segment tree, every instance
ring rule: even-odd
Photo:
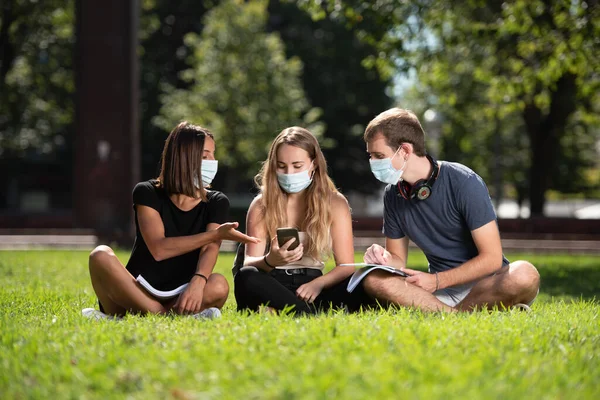
[[[209,128],[217,135],[219,158],[225,165],[236,169],[238,175],[251,176],[257,172],[260,161],[265,159],[269,145],[277,133],[286,127],[299,124],[306,126],[318,135],[322,132],[317,122],[319,111],[310,108],[301,85],[302,62],[297,58],[286,59],[282,42],[277,34],[265,32],[267,14],[265,1],[248,2],[226,0],[206,14],[204,29],[200,35],[190,33],[185,38],[185,42],[191,53],[189,62],[192,68],[182,72],[181,78],[190,84],[189,89],[166,88],[160,116],[154,122],[165,129],[172,128],[178,121],[186,119]]]
[[[58,155],[57,150],[66,151],[71,142],[74,118],[74,108],[73,95],[75,87],[73,70],[74,26],[74,2],[65,0],[53,0],[41,2],[22,0],[4,0],[0,9],[0,156],[8,158],[18,158],[27,153],[45,157]]]
[[[161,103],[160,98],[163,93],[164,86],[170,86],[182,89],[189,87],[189,83],[179,78],[180,72],[190,68],[188,49],[184,43],[184,37],[191,32],[200,33],[203,27],[203,16],[212,5],[208,1],[184,0],[175,2],[167,0],[142,0],[141,6],[139,34],[140,42],[139,50],[140,62],[140,126],[142,141],[141,145],[142,161],[142,175],[145,179],[158,176],[158,167],[161,151],[170,128],[163,128],[153,123],[153,118],[160,114]]]
[[[298,57],[304,62],[303,86],[307,96],[312,105],[320,108],[323,112],[321,120],[327,125],[323,135],[327,145],[323,150],[330,168],[329,172],[335,183],[345,193],[352,191],[371,193],[380,185],[373,177],[368,164],[363,134],[368,121],[391,105],[391,99],[388,94],[389,79],[383,79],[377,70],[365,67],[362,62],[376,53],[376,48],[357,39],[355,29],[347,29],[344,23],[329,19],[313,21],[310,15],[293,4],[277,1],[271,1],[269,7],[270,18],[267,26],[281,35],[288,56]]]
[[[600,28],[597,5],[590,9],[583,3],[575,4],[559,0],[543,2],[479,2],[454,4],[454,8],[431,7],[426,17],[427,23],[438,37],[443,37],[443,43],[433,55],[431,63],[447,70],[449,78],[455,71],[460,79],[468,73],[483,91],[481,112],[491,124],[518,116],[521,122],[514,127],[526,133],[529,149],[527,187],[532,216],[543,215],[546,190],[560,184],[556,177],[562,164],[569,161],[571,166],[587,167],[590,155],[579,156],[574,164],[573,152],[568,152],[564,140],[574,135],[566,129],[577,116],[577,110],[592,111],[591,101],[600,83],[597,68],[599,59],[592,38],[597,36]],[[581,170],[572,169],[568,172],[574,183],[581,174]],[[509,149],[517,138],[519,131],[513,131],[507,143]],[[430,88],[439,87],[434,75],[430,75]],[[444,16],[446,26],[439,22]],[[473,102],[470,111],[475,111]]]
[[[362,15],[375,15],[387,32],[364,30],[363,37],[378,48],[383,56],[372,64],[388,71],[393,66],[404,72],[410,64],[418,71],[418,77],[436,97],[453,122],[445,135],[454,135],[460,125],[469,139],[487,137],[488,146],[494,143],[493,135],[505,135],[505,145],[512,149],[511,140],[521,140],[520,130],[526,133],[526,145],[529,151],[526,181],[532,216],[543,214],[546,190],[563,184],[565,173],[573,183],[581,173],[581,168],[565,172],[559,160],[571,160],[570,166],[586,167],[592,157],[589,152],[582,157],[577,146],[563,146],[571,135],[596,135],[598,100],[597,90],[600,84],[597,38],[600,33],[600,10],[597,1],[497,1],[441,2],[430,0],[410,2],[391,0],[376,2],[329,0],[324,8],[313,1],[303,1],[317,18],[329,17],[343,20],[360,31]],[[592,128],[569,132],[568,126],[583,126]],[[473,135],[474,119],[482,129]],[[490,154],[493,147],[487,147],[488,151],[480,154]]]

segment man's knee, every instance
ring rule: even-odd
[[[109,267],[110,265],[110,261],[115,255],[113,250],[108,246],[104,245],[100,245],[95,248],[89,255],[89,266],[90,272],[92,272]]]
[[[393,278],[390,274],[380,270],[376,270],[369,273],[363,280],[363,286],[366,293],[372,296],[376,296],[383,288],[384,283],[386,279]]]
[[[229,293],[229,285],[226,279],[223,275],[216,273],[212,273],[209,278],[209,282],[216,297],[226,299]]]
[[[520,260],[512,263],[510,267],[511,269],[511,279],[512,283],[519,293],[534,293],[539,289],[540,281],[540,277],[539,273],[535,267],[527,261]]]

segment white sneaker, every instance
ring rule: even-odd
[[[525,311],[523,312],[531,313],[532,311],[531,307],[529,305],[522,303],[517,303],[512,306],[512,309],[520,311]]]
[[[87,318],[92,319],[98,320],[107,319],[113,319],[113,317],[93,308],[86,308],[82,309],[82,315]]]
[[[194,318],[199,319],[211,319],[220,318],[221,316],[221,312],[218,308],[214,307],[212,307],[204,310],[198,313],[193,315]]]

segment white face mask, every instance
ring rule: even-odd
[[[202,160],[201,169],[203,186],[206,187],[210,185],[215,177],[218,170],[218,160],[212,160],[206,159]]]
[[[218,160],[203,160],[201,165],[202,183],[204,188],[210,185],[216,174],[218,169]],[[201,189],[197,175],[194,179],[194,185],[197,189]]]
[[[279,184],[282,189],[288,193],[298,193],[307,188],[312,182],[312,180],[309,174],[309,169],[298,173],[291,174],[287,174],[277,173],[277,177]]]
[[[391,158],[379,159],[373,159],[369,160],[371,170],[375,177],[379,180],[384,183],[391,184],[395,184],[402,179],[402,177],[407,161],[406,159],[400,170],[397,170],[393,167],[392,162],[393,158],[397,155],[400,148],[394,154]]]

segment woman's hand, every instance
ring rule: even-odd
[[[204,279],[198,276],[194,276],[186,289],[178,298],[176,302],[173,306],[174,311],[179,314],[195,314],[200,312],[203,299],[203,294],[206,283]]]
[[[298,298],[309,303],[313,303],[317,296],[320,294],[324,287],[324,283],[323,283],[321,278],[317,278],[307,283],[302,285],[297,289],[296,293]]]
[[[271,245],[269,253],[267,255],[267,263],[275,267],[289,264],[293,262],[298,261],[303,257],[303,245],[299,244],[294,250],[287,250],[292,244],[295,240],[294,238],[291,239],[282,246],[280,248],[278,242],[277,237],[274,237],[271,241]]]
[[[246,235],[236,230],[240,224],[237,222],[231,222],[222,224],[217,228],[217,232],[220,240],[229,240],[244,243],[259,243],[260,239]]]

